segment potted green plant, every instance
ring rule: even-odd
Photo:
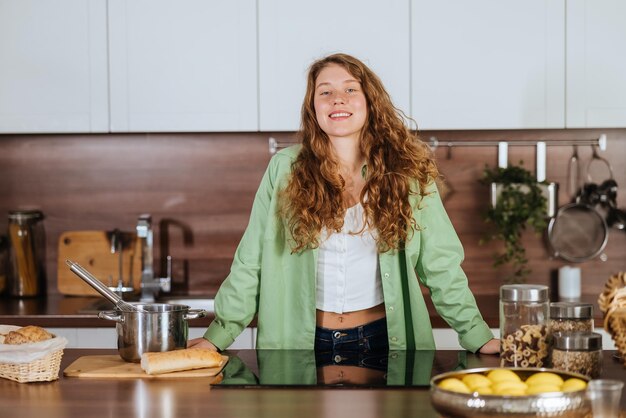
[[[504,278],[505,282],[522,283],[531,271],[527,266],[526,250],[522,244],[522,234],[529,225],[537,233],[543,233],[547,225],[546,210],[547,202],[542,186],[548,184],[544,182],[537,182],[536,178],[526,169],[522,166],[524,161],[520,161],[520,166],[510,166],[506,168],[493,168],[485,167],[482,183],[492,185],[492,203],[486,213],[485,218],[486,222],[493,224],[494,228],[480,243],[495,239],[504,241],[504,252],[494,254],[494,267],[510,264],[513,269],[513,273]]]

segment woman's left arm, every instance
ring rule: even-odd
[[[417,239],[419,243],[419,250],[415,256],[417,260],[411,260],[422,283],[429,289],[432,301],[438,313],[459,335],[459,344],[469,351],[476,352],[483,348],[488,351],[493,350],[494,343],[488,342],[494,338],[493,334],[483,319],[476,304],[475,299],[469,287],[467,278],[461,266],[464,256],[463,247],[444,208],[435,183],[431,182],[426,194],[421,200],[415,216],[419,229],[413,239]]]
[[[500,340],[495,338],[490,340],[479,349],[479,353],[484,354],[499,354],[500,346]]]

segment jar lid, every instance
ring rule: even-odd
[[[544,302],[548,301],[548,286],[541,285],[519,284],[513,284],[509,285],[504,285],[500,287],[500,300],[508,302]]]
[[[8,219],[12,221],[16,221],[18,222],[30,220],[36,220],[43,219],[43,213],[39,210],[16,210],[14,211],[9,211]]]
[[[550,318],[555,319],[591,319],[593,316],[593,305],[588,303],[564,302],[554,302],[550,304]]]
[[[553,335],[553,346],[555,349],[568,350],[581,350],[590,351],[602,349],[602,337],[600,333],[586,332],[558,332]]]

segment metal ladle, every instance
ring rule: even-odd
[[[114,304],[116,308],[126,312],[148,312],[139,306],[136,306],[124,301],[120,296],[112,291],[103,283],[76,262],[66,259],[66,263],[70,268],[70,270],[78,276],[103,296]]]

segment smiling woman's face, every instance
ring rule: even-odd
[[[334,141],[342,138],[358,140],[367,118],[367,102],[360,82],[353,77],[344,67],[336,64],[330,64],[321,70],[316,80],[315,85],[314,107],[317,121],[322,130]]]

